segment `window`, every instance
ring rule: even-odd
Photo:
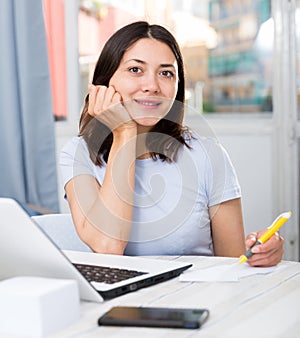
[[[145,19],[153,23],[161,23],[171,30],[176,37],[181,47],[184,58],[187,77],[187,103],[193,107],[192,112],[235,112],[244,113],[272,111],[272,85],[271,81],[272,53],[272,45],[268,44],[273,36],[272,24],[270,17],[270,0],[259,0],[243,2],[235,0],[170,1],[147,0],[143,1],[126,0],[120,1],[91,1],[81,0],[79,16],[79,41],[82,90],[82,99],[86,96],[88,80],[90,81],[96,60],[105,42],[114,31],[135,19]],[[201,106],[196,103],[201,101]]]

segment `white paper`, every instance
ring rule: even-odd
[[[276,268],[277,270],[277,266],[267,267],[252,267],[247,264],[236,264],[234,267],[234,268],[237,272],[240,278],[252,275],[259,274],[267,274],[273,272]]]
[[[240,278],[252,275],[259,274],[267,274],[274,271],[277,267],[260,268],[262,267],[251,267],[246,264],[228,264],[219,266],[215,266],[210,268],[194,270],[188,270],[183,273],[179,276],[179,281],[186,282],[202,282],[206,281],[217,282],[239,282]]]

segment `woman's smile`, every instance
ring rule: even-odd
[[[151,126],[158,122],[160,119],[164,118],[171,108],[174,101],[166,98],[152,98],[148,97],[146,98],[139,98],[133,99],[123,103],[130,115],[132,119],[136,121],[140,125],[147,126]]]
[[[162,104],[162,102],[157,100],[143,99],[135,99],[134,101],[143,107],[147,109],[155,109]]]

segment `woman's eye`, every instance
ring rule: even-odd
[[[141,69],[137,67],[132,67],[128,70],[133,73],[140,73],[141,71]]]
[[[162,71],[161,73],[163,76],[171,78],[174,77],[174,73],[171,71],[164,70],[166,71]]]

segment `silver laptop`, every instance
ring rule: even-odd
[[[0,280],[18,276],[40,276],[54,278],[73,279],[78,281],[81,299],[90,301],[99,302],[161,282],[177,276],[182,272],[192,266],[192,264],[173,261],[167,261],[156,259],[100,254],[85,252],[60,250],[47,234],[43,231],[15,200],[7,198],[0,198]]]

